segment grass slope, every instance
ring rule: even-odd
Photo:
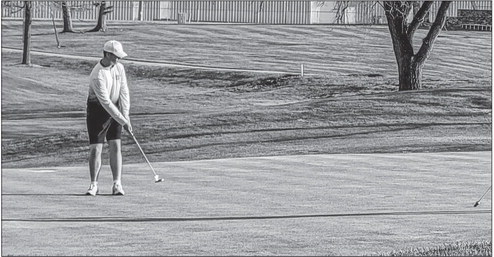
[[[65,54],[98,57],[100,44],[112,37],[123,41],[132,58],[158,60],[216,66],[287,71],[301,63],[306,63],[307,71],[318,75],[304,77],[243,72],[225,72],[175,68],[126,63],[132,97],[131,113],[136,136],[152,161],[165,161],[293,154],[452,151],[491,150],[490,38],[484,33],[443,31],[425,70],[423,91],[397,92],[395,66],[387,33],[382,27],[281,26],[213,25],[181,26],[156,23],[114,23],[107,33],[61,34],[61,39],[66,47],[54,48],[54,36],[49,23],[34,24],[33,49]],[[85,102],[88,75],[95,61],[90,60],[33,55],[33,67],[19,66],[19,53],[2,51],[2,162],[5,167],[55,166],[86,162],[88,149],[85,128]],[[2,22],[2,47],[18,47],[21,22]],[[142,158],[130,138],[125,138],[123,150],[126,162],[142,162]]]

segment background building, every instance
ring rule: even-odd
[[[351,1],[107,1],[107,5],[113,6],[113,12],[108,14],[107,19],[112,20],[175,21],[179,23],[209,22],[226,23],[280,24],[385,24],[386,21],[383,8],[380,2],[370,1],[355,2]],[[97,20],[98,8],[93,2],[84,1],[66,1],[71,7],[73,20]],[[33,19],[52,19],[52,14],[55,19],[61,19],[61,11],[60,2],[34,1]],[[492,10],[492,1],[454,1],[447,12],[448,17],[458,17],[461,10]],[[2,1],[2,18],[22,18],[23,14],[15,5],[22,5],[22,1]],[[429,14],[429,20],[433,20],[439,6],[441,2],[435,2]]]

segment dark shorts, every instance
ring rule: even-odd
[[[103,108],[99,102],[87,102],[86,117],[86,121],[90,144],[103,143],[107,140],[121,139],[122,126],[112,118],[108,112]]]

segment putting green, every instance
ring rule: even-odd
[[[366,255],[413,247],[430,247],[458,241],[491,240],[491,193],[486,194],[479,207],[473,208],[474,204],[491,184],[491,152],[449,152],[443,153],[355,154],[286,156],[159,163],[150,159],[157,172],[167,181],[155,184],[152,172],[145,163],[124,166],[124,182],[125,196],[111,196],[111,174],[108,165],[103,166],[100,176],[100,195],[95,197],[85,196],[89,178],[87,167],[45,167],[34,169],[2,169],[2,255],[266,255]]]

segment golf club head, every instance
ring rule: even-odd
[[[478,200],[474,205],[473,207],[477,207],[479,204]]]
[[[162,182],[165,180],[163,178],[159,178],[159,177],[158,175],[154,176],[155,182],[156,183]]]

